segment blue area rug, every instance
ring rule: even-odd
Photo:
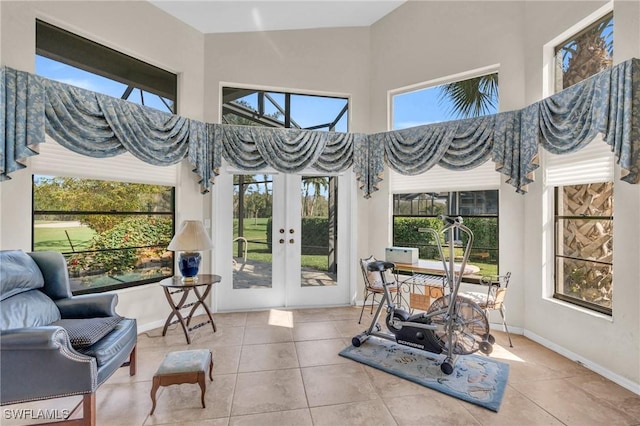
[[[453,372],[450,376],[441,372],[440,365],[444,359],[444,356],[399,345],[393,342],[372,337],[357,348],[351,345],[341,351],[340,355],[427,387],[497,412],[500,406],[506,385],[509,371],[509,365],[483,356],[475,355],[464,355],[458,356]]]

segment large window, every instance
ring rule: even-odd
[[[455,216],[462,216],[464,224],[470,228],[474,235],[474,241],[468,262],[481,268],[478,275],[496,275],[498,271],[499,250],[498,243],[498,190],[397,194],[393,194],[393,246],[418,248],[420,259],[433,259],[440,260],[438,249],[430,234],[418,232],[418,228],[431,228],[437,230],[442,229],[443,223],[437,216],[444,214]],[[462,247],[456,249],[454,256],[459,258],[463,253]],[[465,281],[478,281],[478,276],[465,277]],[[462,245],[466,244],[466,237],[461,235]]]
[[[49,138],[41,147],[40,155],[32,159],[33,176],[33,206],[32,251],[55,250],[66,256],[73,294],[100,292],[158,281],[173,274],[173,254],[166,249],[175,229],[174,193],[176,166],[158,167],[143,162],[127,153],[107,159],[85,157],[67,150]],[[36,24],[36,73],[41,76],[172,113],[176,111],[177,76],[171,73],[37,19]]]
[[[91,293],[110,290],[157,281],[173,274],[173,254],[166,249],[174,232],[174,192],[173,187],[72,178],[41,176],[33,176],[33,234],[32,251],[52,250],[62,252],[67,261],[73,294]]]
[[[498,271],[499,248],[498,243],[498,189],[500,184],[499,177],[490,161],[474,169],[463,171],[452,171],[436,166],[421,175],[405,176],[390,170],[390,189],[393,194],[393,246],[419,248],[419,257],[423,259],[440,259],[437,246],[429,234],[418,232],[418,228],[431,228],[440,230],[444,225],[437,215],[444,214],[463,217],[464,223],[474,234],[474,241],[468,262],[481,268],[477,275],[465,277],[465,281],[477,282],[480,275],[496,275]],[[432,123],[496,113],[498,109],[498,73],[490,73],[471,78],[400,93],[393,96],[393,129],[399,129]],[[459,246],[453,256],[459,260],[464,250]]]
[[[595,140],[576,153],[559,156],[547,155],[547,185],[554,187],[555,263],[554,297],[580,306],[611,315],[612,311],[613,279],[613,156],[603,141]],[[611,66],[613,54],[613,14],[608,14],[556,47],[555,86],[558,91],[577,83]]]

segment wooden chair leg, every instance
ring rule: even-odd
[[[156,393],[160,385],[160,381],[159,377],[154,376],[153,381],[152,388],[150,393],[152,401],[152,408],[150,414],[152,416],[154,412],[156,407]]]
[[[198,375],[198,383],[201,389],[201,399],[202,407],[205,408],[205,395],[206,389],[205,376],[204,372],[199,372]]]
[[[213,355],[210,350],[210,361],[209,376],[211,381],[213,381],[212,373],[213,369]]]
[[[95,392],[84,395],[83,400],[83,410],[84,426],[96,426],[96,399]]]
[[[129,362],[129,372],[130,376],[134,376],[136,373],[136,360],[137,346],[134,346],[134,347],[130,355]]]

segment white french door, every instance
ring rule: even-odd
[[[214,206],[218,223],[214,235],[216,242],[216,269],[224,273],[222,282],[217,286],[215,303],[219,310],[235,310],[286,307],[341,305],[349,303],[350,283],[349,261],[351,230],[350,204],[352,193],[348,176],[334,176],[314,174],[308,176],[276,173],[236,174],[217,179],[218,193],[216,197],[219,209]]]

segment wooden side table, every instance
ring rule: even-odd
[[[182,277],[176,276],[162,280],[158,283],[163,287],[167,301],[171,307],[172,311],[165,322],[162,334],[165,337],[169,325],[180,323],[185,335],[188,344],[191,344],[190,332],[207,324],[211,323],[214,332],[216,332],[216,327],[212,317],[211,311],[205,301],[210,292],[213,285],[221,281],[221,277],[217,275],[207,274],[197,275],[197,279],[193,281],[182,282]],[[199,306],[202,306],[208,316],[208,320],[191,326],[192,317]],[[186,303],[192,291],[198,300],[192,302]],[[183,316],[181,310],[190,308],[188,315]],[[182,293],[177,302],[174,299],[174,295]],[[204,286],[204,293],[198,289]]]

